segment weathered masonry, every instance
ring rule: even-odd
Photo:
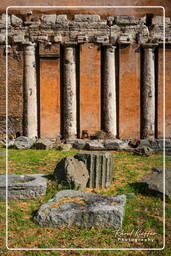
[[[21,134],[31,137],[42,137],[53,138],[58,137],[74,139],[84,136],[92,136],[98,131],[102,130],[117,138],[161,138],[163,134],[163,53],[163,16],[146,16],[138,18],[131,16],[109,16],[103,19],[98,15],[75,14],[73,18],[69,18],[66,14],[44,14],[34,15],[31,11],[22,15],[12,14],[8,16],[8,85],[9,135],[14,136]],[[171,137],[171,110],[169,101],[171,100],[171,75],[169,71],[171,63],[171,18],[165,17],[166,31],[166,137]],[[2,14],[0,18],[0,32],[1,70],[4,70],[1,74],[0,117],[0,136],[3,137],[5,133],[5,49],[5,23],[6,15]]]

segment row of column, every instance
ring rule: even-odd
[[[71,45],[66,45],[64,48],[64,67],[63,71],[64,89],[64,94],[65,98],[64,103],[64,109],[63,113],[64,117],[64,134],[66,138],[74,139],[77,135],[77,115],[76,104],[77,100],[76,85],[76,60],[75,47]],[[143,74],[142,93],[142,137],[145,138],[154,137],[155,133],[155,63],[153,45],[145,45],[144,48]],[[104,48],[104,61],[103,66],[104,70],[102,79],[103,87],[103,105],[104,131],[111,133],[115,138],[117,135],[117,115],[116,92],[116,82],[115,59],[115,51],[116,47],[111,45],[106,45]],[[25,134],[29,137],[38,137],[38,129],[37,96],[36,68],[35,44],[25,45],[25,83],[24,106]]]

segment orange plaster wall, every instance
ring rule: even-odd
[[[165,128],[166,138],[170,138],[171,136],[171,102],[170,98],[171,94],[171,75],[170,71],[171,63],[171,49],[166,49],[165,58],[166,58],[165,61],[166,65],[165,66],[165,114],[166,112],[165,119]],[[163,80],[163,49],[159,49],[158,60],[158,75],[159,73],[158,80],[158,126],[158,137],[163,137],[163,87],[164,89]]]
[[[166,83],[166,96],[165,100],[166,120],[166,137],[167,137],[171,138],[171,74],[170,70],[171,64],[171,49],[166,49],[166,77],[165,75]]]
[[[129,47],[119,49],[119,61],[120,65],[119,70],[119,137],[124,139],[129,138],[140,138],[140,53],[137,49],[137,46],[127,46]]]
[[[80,46],[80,131],[82,134],[82,130],[88,130],[88,134],[91,135],[97,131],[100,130],[101,122],[101,110],[100,112],[101,106],[101,74],[100,76],[101,70],[101,66],[100,62],[101,56],[101,52],[98,46],[91,44],[87,44],[87,43]]]
[[[45,58],[41,58],[40,61],[40,137],[45,137],[50,138],[55,137],[60,135],[60,61],[59,59]]]

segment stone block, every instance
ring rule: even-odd
[[[88,36],[86,35],[78,35],[77,38],[77,42],[80,43],[88,42]]]
[[[163,186],[164,188],[163,181],[163,177],[164,173],[163,172],[163,168],[161,167],[154,167],[156,168],[152,168],[152,172],[144,177],[142,181],[140,182],[143,182],[147,184],[149,189],[163,194],[164,193]],[[166,168],[165,171],[165,195],[171,198],[171,168]]]
[[[126,141],[122,141],[124,142],[121,144],[120,143],[119,150],[119,151],[132,152],[135,150],[128,144],[130,142]]]
[[[52,149],[54,143],[50,140],[46,138],[42,138],[38,139],[35,143],[34,146],[35,149]]]
[[[150,143],[149,139],[141,139],[139,143],[139,146],[145,146],[150,147]]]
[[[11,15],[11,24],[15,26],[19,26],[23,24],[23,23],[22,19],[14,15]]]
[[[58,145],[58,150],[65,151],[70,151],[72,148],[72,144],[64,144],[62,143]]]
[[[46,14],[48,15],[43,15],[42,17],[42,21],[46,24],[55,24],[56,22],[57,17],[56,14]]]
[[[62,35],[60,33],[59,35],[55,35],[53,41],[56,42],[62,42]]]
[[[6,26],[6,14],[1,14],[0,17],[0,28],[5,28]],[[10,16],[8,16],[7,22],[8,20],[8,25],[11,25]]]
[[[59,183],[65,186],[69,186],[71,190],[73,187],[74,189],[78,189],[82,190],[82,189],[86,188],[87,183],[89,178],[89,174],[87,169],[85,165],[82,161],[80,161],[73,157],[66,157],[60,161],[57,165],[55,169],[54,174],[55,178],[57,179]]]
[[[150,146],[152,149],[156,149],[158,146],[157,141],[155,139],[151,139],[149,140]]]
[[[0,43],[4,43],[6,39],[6,38],[5,34],[1,33],[0,36]]]
[[[82,150],[85,148],[86,142],[86,141],[82,139],[79,139],[75,141],[73,145],[73,148],[77,149]]]
[[[74,15],[74,21],[79,22],[99,22],[100,20],[100,16],[99,15],[95,15],[83,14],[78,14]]]
[[[121,145],[123,142],[122,140],[116,139],[113,140],[109,139],[110,140],[105,140],[104,145],[105,149],[110,150],[119,150]]]
[[[163,25],[164,23],[164,21],[163,16],[154,16],[152,19],[152,25]],[[170,17],[165,17],[165,23],[166,25],[171,24],[171,20]]]
[[[16,43],[21,43],[25,42],[25,37],[24,33],[19,33],[13,36],[13,42]]]
[[[109,37],[106,35],[99,35],[98,37],[97,35],[95,39],[97,43],[109,43]]]
[[[56,23],[61,23],[69,21],[67,19],[67,15],[57,15],[56,18]]]
[[[30,199],[32,199],[45,195],[47,186],[47,180],[43,174],[39,174],[21,175],[17,175],[12,174],[8,175],[8,200]],[[0,200],[5,202],[6,198],[6,175],[0,175]]]
[[[104,147],[102,143],[98,141],[94,140],[95,141],[89,141],[87,142],[85,147],[87,148],[85,149],[92,150],[104,150]]]
[[[154,152],[155,151],[151,148],[146,146],[139,146],[135,149],[133,150],[135,151],[133,151],[135,155],[144,156],[148,157],[149,156],[153,154]]]
[[[113,163],[112,154],[108,152],[98,152],[96,153],[79,153],[74,156],[77,159],[84,162],[89,172],[89,180],[87,186],[87,187],[94,188],[106,188],[111,185],[112,181],[112,175]]]
[[[30,138],[25,136],[19,136],[21,137],[17,137],[15,140],[14,145],[17,149],[28,149],[32,147],[34,143],[33,139]]]
[[[8,146],[8,150],[10,148],[14,148],[14,144],[15,140],[9,140],[8,143],[7,148]]]
[[[137,39],[139,43],[140,44],[144,44],[148,42],[149,40],[149,30],[147,26],[146,25],[142,25],[140,28],[140,30],[138,34],[137,35]]]
[[[116,16],[115,19],[115,23],[121,25],[135,25],[139,23],[139,19],[138,19],[133,16]]]
[[[165,139],[165,147],[167,148],[171,148],[171,139]]]
[[[126,34],[121,34],[119,37],[118,42],[121,44],[128,44],[132,43],[132,41],[129,34],[125,33]]]
[[[118,229],[122,228],[122,224],[124,216],[125,207],[126,201],[126,195],[110,196],[105,196],[97,194],[91,193],[85,193],[80,191],[68,190],[64,190],[57,193],[54,198],[53,198],[46,203],[41,206],[35,216],[33,220],[41,226],[50,226],[56,228],[63,226],[67,226],[69,227],[73,225],[87,227],[87,228],[96,227]]]

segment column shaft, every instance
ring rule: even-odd
[[[32,138],[38,136],[38,130],[37,109],[37,92],[36,73],[36,69],[35,50],[35,46],[33,45],[29,45],[25,46],[25,71],[24,78],[25,76],[24,87],[25,85],[24,94],[24,131],[25,135]]]
[[[143,74],[142,95],[142,138],[153,138],[155,135],[155,63],[154,48],[150,47],[145,47],[144,49],[144,53]]]
[[[76,51],[74,46],[65,46],[64,49],[64,68],[63,72],[64,84],[64,137],[69,139],[73,139],[76,137],[77,133],[77,124],[76,103],[76,56],[75,58]]]
[[[115,46],[106,46],[104,49],[104,63],[103,82],[103,123],[104,121],[103,126],[105,131],[116,137],[117,133],[117,121],[116,114],[117,116],[116,107],[116,83],[115,64]]]

